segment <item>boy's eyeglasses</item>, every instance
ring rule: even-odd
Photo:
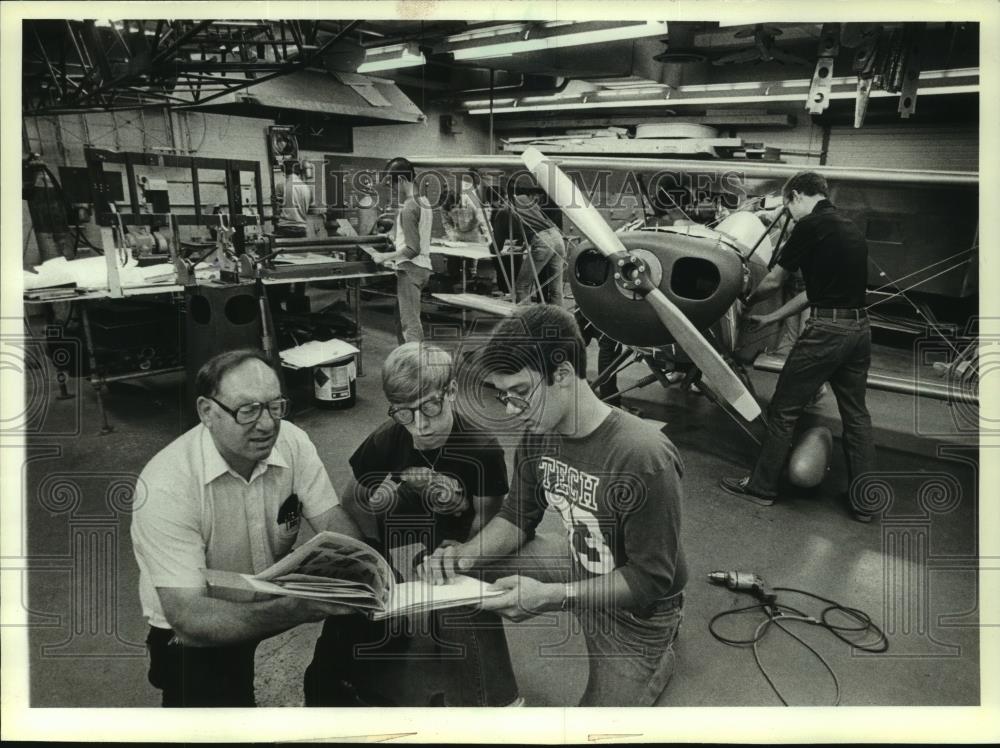
[[[230,408],[212,396],[208,398],[233,418],[239,425],[249,425],[258,421],[266,407],[271,417],[275,420],[280,420],[287,414],[290,402],[288,398],[283,397],[267,402],[253,402],[244,404],[235,409]]]
[[[512,394],[502,391],[495,394],[497,400],[506,407],[509,405],[513,406],[519,413],[527,410],[530,406],[532,397],[544,380],[543,376],[532,388],[526,397]]]
[[[391,406],[388,410],[387,414],[397,423],[404,426],[413,423],[415,416],[417,410],[426,417],[434,417],[439,415],[443,410],[444,396],[443,393],[428,399],[421,403],[415,408],[411,407]]]
[[[500,403],[506,407],[512,406],[519,412],[526,410],[530,405],[530,400],[526,398],[504,392],[498,392],[495,396]]]

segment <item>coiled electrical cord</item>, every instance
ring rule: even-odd
[[[834,706],[839,706],[841,697],[840,682],[835,672],[825,658],[811,646],[784,626],[783,622],[797,621],[824,628],[840,640],[862,651],[876,653],[888,650],[888,640],[883,632],[864,611],[843,605],[835,601],[801,589],[785,587],[773,587],[774,592],[790,592],[810,597],[828,604],[816,618],[790,606],[776,602],[765,602],[718,613],[709,622],[709,631],[715,639],[730,646],[752,647],[757,667],[784,706],[789,705],[760,660],[759,644],[773,624],[804,646],[821,662],[833,679],[836,691]],[[734,639],[726,637],[716,631],[715,626],[717,621],[728,616],[746,613],[761,610],[768,617],[756,627],[753,637],[749,639]],[[844,634],[852,632],[857,633],[875,632],[878,637],[872,645],[853,640]],[[836,625],[829,620],[832,613],[839,613],[854,621],[858,625]]]

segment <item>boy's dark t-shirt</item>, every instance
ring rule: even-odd
[[[432,512],[421,493],[405,483],[399,484],[397,504],[391,511],[377,515],[380,550],[387,551],[387,529],[431,529],[431,551],[444,540],[467,541],[475,514],[471,502],[473,496],[504,496],[509,489],[504,453],[496,438],[477,429],[455,412],[452,433],[441,448],[423,451],[415,449],[412,437],[405,427],[389,419],[364,440],[349,460],[356,480],[366,493],[381,483],[387,475],[401,473],[408,468],[429,468],[458,482],[469,505],[461,514],[448,515]],[[404,541],[401,534],[393,546],[417,541],[416,536]]]
[[[641,608],[681,592],[687,582],[687,569],[681,541],[682,461],[674,445],[661,431],[641,419],[615,408],[596,430],[582,439],[526,433],[514,456],[513,488],[498,514],[531,535],[548,508],[558,512],[577,563],[586,576],[598,576],[619,570],[628,584]]]

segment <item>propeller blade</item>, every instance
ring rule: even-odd
[[[760,406],[733,371],[684,314],[658,289],[654,288],[645,295],[645,300],[650,303],[659,319],[680,347],[685,351],[718,393],[724,399],[748,422],[760,415]],[[536,149],[530,147],[522,155],[523,161],[541,186],[579,230],[604,254],[609,257],[627,250],[619,238],[568,176]]]
[[[658,289],[652,289],[645,298],[649,301],[657,315],[677,343],[689,356],[705,377],[723,399],[727,401],[746,421],[752,421],[761,414],[760,406],[729,366],[680,310]]]
[[[527,148],[522,155],[522,160],[544,190],[559,206],[565,214],[602,254],[608,256],[627,251],[620,239],[583,194],[562,170],[535,148]]]

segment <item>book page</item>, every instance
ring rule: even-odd
[[[503,594],[505,590],[493,590],[488,583],[470,577],[458,575],[450,584],[436,585],[423,581],[409,582],[395,585],[392,597],[384,613],[376,613],[373,617],[377,619],[451,607],[477,604],[484,598]]]
[[[394,582],[394,576],[388,562],[372,547],[361,541],[334,532],[322,532],[312,538],[287,556],[253,578],[271,584],[281,590],[286,587],[278,582],[291,575],[298,582],[324,578],[334,583],[331,587],[340,587],[335,583],[344,581],[370,589],[380,606],[390,599]],[[302,580],[303,575],[314,579]]]

